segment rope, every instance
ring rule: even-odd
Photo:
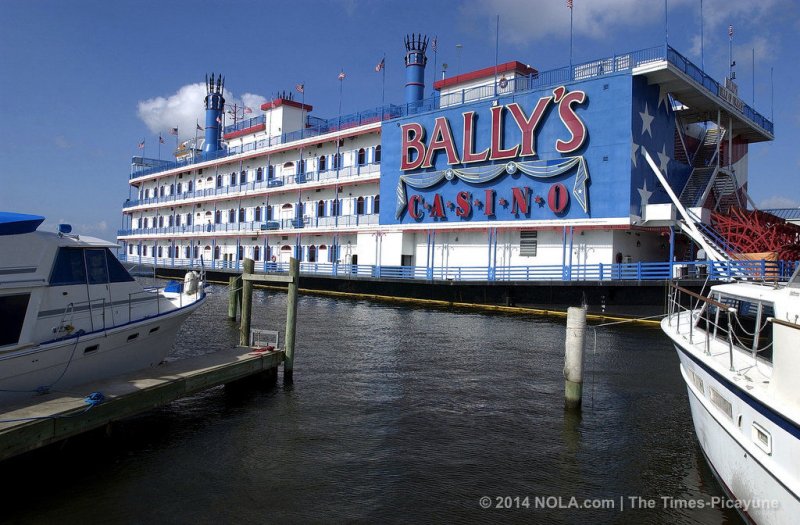
[[[14,423],[30,421],[45,420],[51,420],[64,419],[82,415],[101,403],[105,400],[105,396],[101,392],[97,391],[88,395],[84,400],[84,402],[87,406],[82,410],[70,414],[46,416],[36,416],[11,419],[4,419],[0,420],[0,424],[7,423]]]

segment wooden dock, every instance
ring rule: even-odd
[[[232,383],[261,373],[266,381],[274,381],[277,377],[277,368],[284,360],[284,351],[253,352],[253,348],[239,346],[231,349],[167,363],[100,382],[69,388],[74,394],[54,393],[34,398],[28,404],[15,406],[0,416],[0,446],[0,461],[106,425],[112,422],[144,412],[178,399],[219,385]],[[102,393],[103,401],[95,405],[86,404],[85,397],[94,392]]]

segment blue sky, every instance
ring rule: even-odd
[[[325,118],[336,116],[339,103],[337,73],[344,70],[343,114],[381,105],[381,77],[373,68],[386,55],[385,102],[403,102],[403,37],[412,31],[439,37],[438,70],[445,61],[450,74],[491,66],[495,59],[495,16],[500,15],[499,62],[518,60],[544,71],[569,64],[569,14],[565,0],[402,1],[330,0],[254,1],[3,0],[0,22],[0,58],[4,123],[0,128],[0,210],[47,215],[46,229],[59,222],[71,222],[78,232],[113,239],[121,222],[121,204],[128,196],[128,169],[138,141],[147,140],[146,155],[156,157],[159,130],[167,139],[160,156],[166,158],[175,144],[167,129],[202,116],[202,99],[194,95],[207,72],[224,73],[229,99],[251,105],[302,82],[306,87],[305,102],[314,106],[313,114]],[[705,71],[722,80],[728,68],[728,24],[735,26],[734,56],[741,98],[768,118],[774,113],[776,141],[750,148],[750,194],[759,207],[800,207],[800,50],[800,5],[795,0],[703,0]],[[664,0],[574,0],[574,62],[580,62],[664,43]],[[668,0],[667,30],[670,44],[699,65],[700,61],[700,0]],[[426,93],[431,91],[434,56],[429,51]],[[193,125],[182,124],[181,139],[194,135]]]

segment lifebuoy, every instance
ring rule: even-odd
[[[276,256],[273,255],[271,258],[272,263],[273,262],[276,262]]]

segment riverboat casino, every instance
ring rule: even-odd
[[[681,261],[693,261],[697,247],[688,237],[690,226],[723,252],[766,252],[770,249],[729,234],[740,226],[731,210],[738,210],[743,222],[752,222],[747,208],[748,144],[773,140],[773,123],[737,98],[733,82],[718,83],[671,47],[663,45],[549,71],[539,71],[523,62],[513,61],[435,81],[432,96],[424,97],[428,39],[420,34],[405,37],[405,102],[325,119],[312,114],[313,106],[287,93],[263,104],[258,115],[225,125],[224,78],[212,74],[206,81],[204,138],[180,144],[174,162],[134,157],[130,177],[131,196],[123,206],[124,225],[118,236],[125,260],[171,268],[204,265],[208,269],[239,269],[244,258],[254,258],[258,270],[282,267],[293,257],[301,260],[301,272],[389,277],[490,280],[501,279],[610,279],[636,267],[636,277],[671,278]]]

